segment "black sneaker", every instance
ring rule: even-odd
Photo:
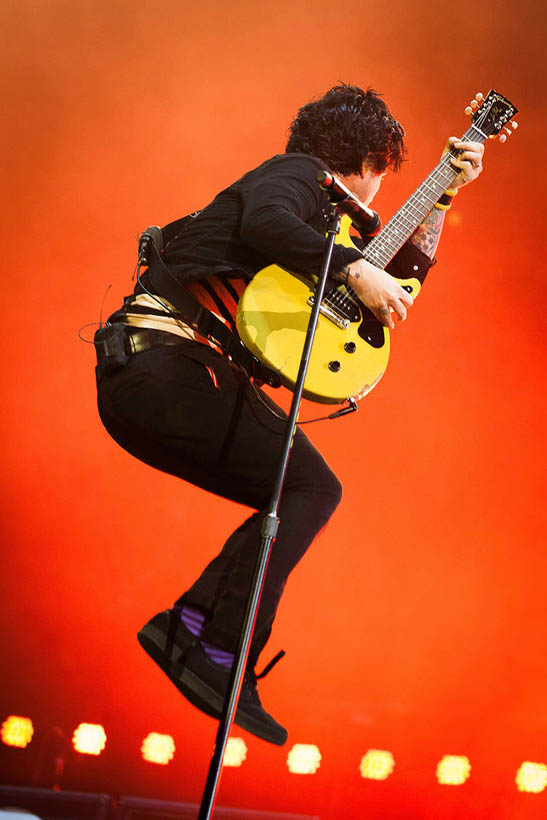
[[[177,611],[167,610],[156,616],[139,631],[138,639],[145,650],[156,662],[183,695],[200,710],[215,718],[220,718],[230,676],[230,670],[212,662],[203,649],[198,639],[184,626]],[[287,730],[265,711],[260,701],[254,673],[247,671],[244,678],[234,722],[255,736],[277,745],[284,745],[288,735]]]

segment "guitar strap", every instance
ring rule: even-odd
[[[242,367],[249,377],[260,383],[265,383],[273,387],[280,387],[281,379],[279,373],[261,363],[214,313],[205,308],[198,300],[175,276],[163,260],[160,249],[155,242],[151,242],[149,248],[147,278],[157,296],[163,297],[175,307],[184,321],[202,336],[219,345],[224,352]]]

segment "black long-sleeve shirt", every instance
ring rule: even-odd
[[[164,258],[170,269],[186,283],[215,274],[238,272],[247,282],[259,270],[273,263],[304,275],[319,273],[326,242],[325,234],[330,201],[317,183],[317,171],[328,170],[323,161],[313,156],[301,154],[282,154],[269,159],[218,194],[213,201],[192,219],[173,223],[165,228],[167,243]],[[425,271],[432,262],[412,244],[406,242],[387,269],[395,275],[408,276],[411,269]],[[335,244],[330,272],[337,272],[361,257],[360,251]]]
[[[324,249],[328,199],[317,183],[317,172],[327,166],[316,157],[300,154],[276,155],[248,173],[224,190],[194,218],[187,221],[176,238],[167,243],[164,260],[186,283],[213,274],[237,271],[247,281],[259,270],[273,263],[305,275],[319,272]],[[336,245],[333,255],[332,270],[336,271],[360,257],[359,251]]]
[[[201,211],[163,227],[164,248],[163,259],[174,275],[187,286],[204,306],[222,316],[236,333],[235,315],[239,298],[247,282],[260,270],[273,263],[303,275],[319,274],[327,240],[325,236],[330,208],[328,197],[317,182],[318,171],[329,170],[322,160],[306,154],[285,154],[274,156],[246,174],[221,192]],[[414,275],[422,281],[432,261],[408,240],[385,269],[401,279]],[[339,272],[348,264],[362,257],[359,249],[334,244],[330,272]],[[130,315],[135,296],[125,300],[124,312]],[[134,293],[143,299],[143,291],[137,283]],[[145,273],[141,279],[147,291],[150,284]],[[358,240],[354,243],[361,248],[365,245]]]

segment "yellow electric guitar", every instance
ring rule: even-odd
[[[352,289],[334,283],[327,290],[321,306],[317,330],[304,389],[304,397],[322,403],[341,403],[350,398],[361,398],[373,389],[383,375],[388,363],[390,347],[389,332],[360,301]],[[239,334],[246,347],[261,361],[278,372],[285,386],[292,388],[296,381],[309,318],[313,303],[314,282],[309,278],[288,271],[276,265],[271,265],[257,273],[246,288],[239,302],[236,320]],[[379,233],[372,239],[363,252],[364,259],[383,269],[414,231],[455,178],[456,172],[446,155]],[[484,100],[478,95],[479,101],[472,102],[472,124],[461,139],[483,142],[490,137],[495,137],[508,122],[518,111],[504,96],[492,90]],[[349,232],[352,220],[344,215],[337,242],[349,247],[353,245]],[[397,281],[416,299],[422,283],[417,277]]]

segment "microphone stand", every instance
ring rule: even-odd
[[[238,646],[235,656],[216,739],[199,813],[198,820],[211,820],[219,786],[223,759],[228,738],[235,714],[243,679],[272,546],[280,523],[278,511],[292,443],[295,433],[303,391],[329,268],[335,239],[339,232],[341,216],[337,205],[333,203],[327,229],[327,241],[321,270],[315,289],[313,306],[309,321],[291,407],[288,418],[276,480],[268,509],[261,526],[261,540]]]

